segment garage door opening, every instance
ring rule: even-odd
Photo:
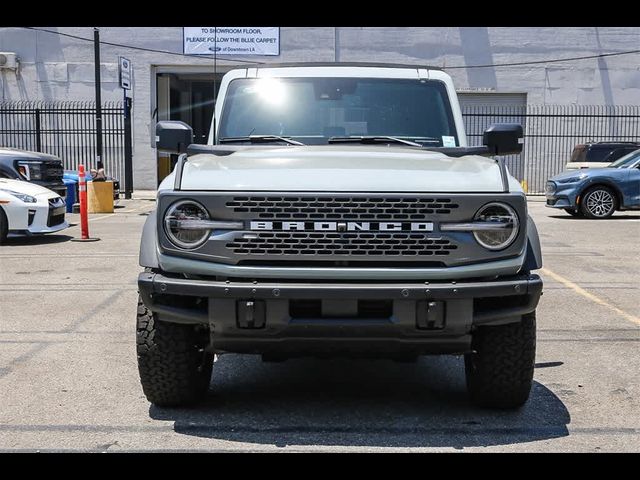
[[[219,73],[214,77],[214,73],[158,73],[156,79],[156,88],[157,94],[155,116],[157,121],[170,120],[183,121],[192,127],[194,135],[194,143],[206,144],[214,111],[214,103],[223,73]],[[157,153],[157,174],[158,184],[172,171],[178,156]]]

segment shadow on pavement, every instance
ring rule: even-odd
[[[54,244],[68,241],[75,237],[67,235],[51,234],[45,235],[19,236],[11,236],[6,239],[2,246],[4,247],[13,246],[38,245]]]
[[[611,217],[604,219],[591,219],[583,217],[577,217],[569,215],[549,215],[549,218],[561,219],[565,220],[584,221],[591,221],[614,220],[629,220],[640,219],[640,215],[616,215],[615,213]]]
[[[369,447],[452,447],[457,448],[529,442],[567,436],[570,416],[562,401],[542,384],[535,382],[530,399],[524,407],[515,411],[481,409],[470,405],[466,392],[462,357],[424,357],[414,364],[405,364],[384,360],[328,360],[298,359],[276,364],[262,362],[259,356],[229,355],[221,357],[214,366],[213,381],[209,395],[203,403],[190,409],[165,409],[151,406],[150,415],[153,419],[174,421],[174,431],[181,434],[221,440],[281,446],[292,445],[354,446]]]

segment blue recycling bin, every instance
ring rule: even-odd
[[[66,187],[66,213],[73,213],[73,204],[76,203],[76,189],[77,181],[69,178],[63,178],[63,181]]]

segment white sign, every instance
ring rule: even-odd
[[[251,55],[276,56],[280,54],[280,27],[183,27],[183,34],[184,55],[236,55]]]
[[[121,88],[126,90],[131,89],[131,76],[132,68],[130,60],[124,57],[120,56],[119,59],[119,70],[120,84]]]

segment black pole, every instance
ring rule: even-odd
[[[216,125],[216,119],[215,108],[217,100],[216,82],[217,78],[217,27],[214,27],[214,79],[213,83],[214,91],[214,103],[213,126],[213,142],[214,146],[217,142]]]
[[[133,190],[133,177],[132,154],[132,144],[131,113],[132,99],[126,95],[126,90],[124,90],[125,94],[124,103],[125,101],[124,128],[125,132],[124,145],[125,175],[125,199],[131,199]]]
[[[36,134],[36,149],[37,153],[42,151],[41,136],[41,117],[40,119],[41,112],[39,108],[36,108],[35,111]]]
[[[104,168],[103,163],[102,126],[101,90],[100,67],[100,48],[99,29],[94,26],[94,57],[95,79],[96,116],[96,151],[97,169]]]

